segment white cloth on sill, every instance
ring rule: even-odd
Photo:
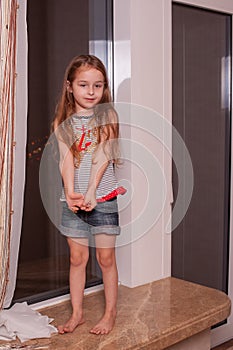
[[[15,340],[17,336],[21,342],[37,338],[49,338],[53,333],[57,333],[57,328],[49,324],[54,320],[45,316],[44,316],[29,307],[26,302],[14,304],[9,310],[0,310],[0,339],[9,341],[10,340]]]

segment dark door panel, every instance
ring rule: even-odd
[[[181,223],[172,234],[172,275],[181,278],[222,290],[227,291],[228,269],[228,256],[230,193],[230,164],[231,90],[230,86],[231,76],[231,16],[216,12],[174,3],[173,8],[173,125],[181,135],[190,153],[194,172],[194,189],[191,203],[186,215]],[[175,197],[178,189],[178,182],[176,170],[173,166],[173,184]],[[175,143],[172,152],[176,152]]]

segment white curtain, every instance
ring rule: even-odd
[[[6,101],[2,101],[1,105],[4,110],[1,116],[2,120],[7,117],[7,124],[1,123],[1,128],[0,133],[8,124],[7,139],[7,147],[4,148],[8,158],[8,162],[6,172],[7,178],[1,176],[1,212],[1,218],[3,213],[4,226],[1,225],[1,230],[0,247],[1,253],[0,257],[1,261],[1,288],[0,292],[1,302],[1,307],[8,307],[11,303],[14,294],[17,272],[18,255],[20,238],[23,207],[23,199],[25,175],[25,160],[26,138],[27,112],[27,42],[26,19],[26,0],[21,0],[17,2],[16,0],[0,0],[1,17],[1,58],[7,59],[7,64],[10,65],[5,75],[1,74],[1,87],[9,80],[9,87],[7,90],[10,95],[7,108]],[[12,42],[10,43],[6,36],[12,31],[11,38]],[[2,51],[3,46],[5,51]]]
[[[17,5],[16,0],[5,0],[1,2],[0,8],[1,18],[1,51],[0,72],[1,110],[0,133],[0,212],[0,291],[0,306],[2,307],[4,297],[8,278],[9,262],[9,249],[11,232],[12,218],[13,213],[12,198],[13,163],[14,157],[14,134],[15,112],[15,78],[16,68],[15,64],[16,50],[16,19]]]

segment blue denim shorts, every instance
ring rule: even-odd
[[[97,203],[97,205],[92,211],[88,212],[82,210],[78,210],[77,213],[73,213],[68,207],[67,203],[64,200],[62,203],[62,210],[61,223],[59,228],[61,233],[67,237],[76,238],[91,238],[93,235],[98,234],[119,235],[120,233],[119,221],[118,208],[117,198],[114,198],[113,200]]]

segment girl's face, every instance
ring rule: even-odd
[[[90,114],[95,106],[100,102],[103,95],[104,87],[105,83],[103,74],[95,68],[89,67],[80,67],[76,72],[75,78],[72,83],[67,82],[69,92],[73,93],[73,95],[75,102],[76,113],[82,112],[82,114],[86,112]]]

